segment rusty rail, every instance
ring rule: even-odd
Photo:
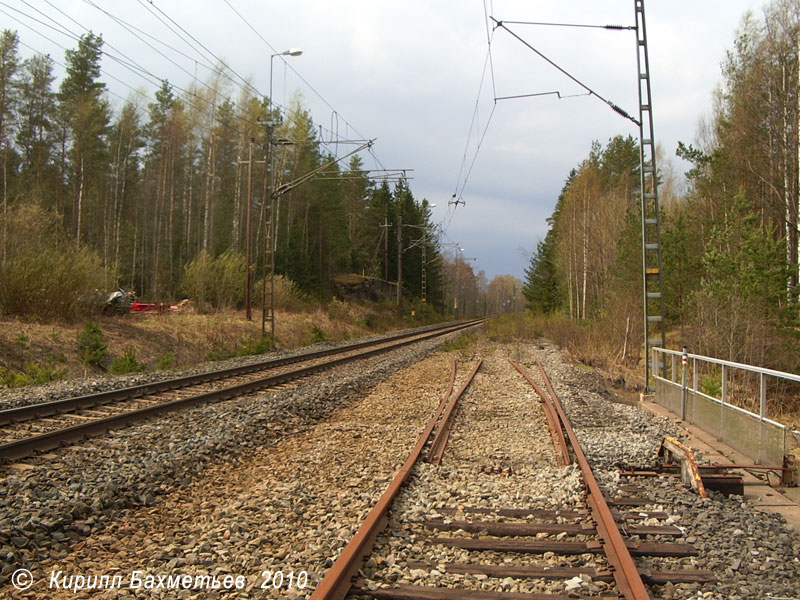
[[[537,360],[538,367],[553,401],[554,406],[572,447],[577,462],[581,470],[588,493],[588,502],[602,542],[603,549],[612,568],[612,572],[620,593],[628,600],[651,600],[634,561],[609,507],[605,499],[574,431],[541,363]]]
[[[385,491],[371,510],[355,535],[344,548],[339,556],[311,595],[310,600],[343,600],[350,590],[353,578],[357,573],[365,556],[370,552],[377,536],[385,527],[388,522],[387,514],[393,501],[406,481],[423,450],[446,406],[454,385],[456,368],[453,360],[451,368],[450,383],[439,405],[430,418],[410,454]]]
[[[470,384],[482,363],[481,358],[468,376],[465,382],[456,394],[451,397],[440,423],[430,447],[425,460],[430,463],[438,465],[441,463],[442,457],[447,443],[454,419],[455,409],[457,402]]]
[[[571,464],[571,457],[569,453],[568,445],[561,426],[552,400],[531,377],[522,367],[513,361],[509,360],[510,364],[526,379],[540,397],[554,445],[558,453],[556,461],[559,466],[565,466]]]

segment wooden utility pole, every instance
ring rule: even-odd
[[[388,269],[388,229],[389,225],[387,216],[385,216],[384,225],[384,280],[387,281],[389,280]]]
[[[248,169],[248,186],[246,218],[246,318],[248,321],[252,320],[252,215],[253,193],[253,151],[254,139],[251,138],[249,146]]]
[[[402,304],[402,215],[398,215],[397,218],[397,308],[398,314],[401,318],[403,313]]]

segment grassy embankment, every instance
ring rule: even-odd
[[[280,310],[276,312],[275,342],[261,337],[261,312],[254,311],[254,320],[247,322],[244,311],[230,310],[201,315],[191,309],[179,312],[128,314],[114,317],[96,316],[89,321],[98,328],[101,336],[90,341],[94,349],[105,346],[99,366],[87,359],[85,343],[79,341],[87,322],[63,323],[40,323],[11,318],[0,318],[0,388],[108,372],[169,370],[236,355],[253,354],[276,347],[291,349],[322,341],[341,341],[403,327],[410,327],[423,324],[409,317],[402,321],[395,316],[394,306],[389,303],[359,304],[334,301],[328,304],[302,305],[296,311]]]

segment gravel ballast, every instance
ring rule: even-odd
[[[695,544],[701,555],[682,559],[637,559],[641,567],[711,569],[720,581],[713,584],[681,584],[651,587],[652,598],[794,598],[800,575],[800,539],[776,515],[754,509],[740,497],[700,499],[673,477],[627,480],[619,477],[619,466],[651,464],[664,434],[683,436],[672,422],[615,400],[595,373],[571,364],[556,348],[547,344],[493,344],[479,337],[464,351],[432,354],[438,342],[429,342],[346,368],[341,372],[316,375],[284,389],[186,411],[170,419],[158,419],[26,462],[29,467],[2,468],[0,544],[5,557],[0,598],[254,598],[307,598],[394,475],[442,397],[452,357],[458,359],[460,380],[479,357],[485,362],[462,401],[441,467],[420,464],[394,507],[388,527],[361,572],[373,586],[398,583],[560,593],[602,594],[611,588],[603,582],[519,581],[404,568],[408,559],[438,563],[499,560],[499,554],[430,546],[422,541],[425,536],[454,537],[455,532],[425,530],[423,519],[469,519],[475,516],[437,512],[446,507],[562,508],[582,506],[581,479],[577,467],[555,467],[553,446],[534,392],[506,360],[514,359],[536,377],[535,359],[544,365],[607,496],[625,495],[618,486],[634,482],[654,502],[642,510],[663,510],[684,533],[676,542]],[[155,576],[244,576],[246,585],[240,590],[155,589],[59,590],[47,586],[53,572],[67,576],[117,573],[127,577],[136,570]],[[605,567],[601,556],[564,557],[548,554],[528,558],[532,563]],[[26,592],[15,592],[6,579],[21,565],[30,569],[37,583]],[[280,570],[284,578],[279,587],[272,575]]]
[[[430,353],[442,342],[441,338],[405,347],[397,352],[355,362],[339,369],[308,377],[285,388],[174,413],[169,417],[152,419],[134,427],[113,431],[107,435],[23,461],[18,465],[3,468],[0,484],[0,549],[4,558],[0,581],[0,594],[4,593],[10,576],[20,566],[36,572],[43,560],[66,558],[78,543],[101,531],[127,508],[156,506],[174,490],[189,486],[212,464],[234,465],[243,457],[303,431],[401,369],[415,363]],[[86,389],[108,389],[121,380],[115,377],[113,382],[89,383],[82,381],[71,387],[67,382],[58,383],[52,399],[85,393]],[[14,393],[13,403],[31,402],[33,395]],[[124,385],[142,382],[143,377],[122,378]],[[249,357],[238,362],[254,362],[257,358]],[[34,393],[41,398],[41,389]]]
[[[682,486],[678,478],[666,476],[654,478],[619,478],[619,466],[646,466],[652,464],[664,435],[673,435],[688,442],[686,433],[667,419],[630,405],[614,402],[595,375],[565,362],[563,356],[548,345],[541,360],[571,420],[582,445],[607,496],[620,495],[618,484],[631,484],[644,488],[642,495],[653,499],[654,504],[644,510],[665,510],[670,516],[666,522],[680,527],[685,533],[674,542],[693,544],[700,552],[700,556],[681,559],[639,559],[638,564],[645,568],[710,569],[719,581],[713,584],[669,584],[651,587],[652,598],[681,599],[760,600],[770,598],[799,599],[797,584],[800,580],[800,536],[785,524],[784,518],[775,513],[757,509],[740,496],[725,497],[711,490],[709,499],[701,499],[691,490]]]

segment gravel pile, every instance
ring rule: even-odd
[[[209,465],[222,463],[233,466],[245,457],[309,427],[400,369],[414,363],[433,351],[441,343],[440,339],[407,347],[391,355],[383,355],[347,366],[335,373],[327,372],[309,377],[282,390],[262,393],[226,402],[199,407],[157,419],[45,455],[25,460],[23,465],[3,468],[0,484],[0,552],[4,559],[0,579],[0,596],[12,572],[21,566],[36,572],[45,560],[65,560],[86,538],[100,533],[127,508],[157,506],[174,490],[187,487],[200,476]],[[82,381],[74,387],[61,383],[55,395],[76,395],[88,384]],[[315,477],[297,480],[312,491],[316,486]]]

